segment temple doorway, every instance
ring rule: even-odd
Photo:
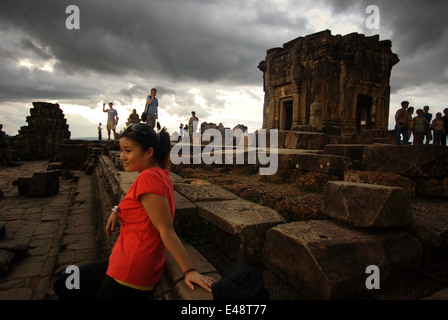
[[[372,97],[365,95],[359,94],[358,97],[357,101],[356,114],[356,121],[357,133],[361,133],[363,129],[371,129],[371,123],[372,101]]]
[[[280,130],[291,130],[292,126],[293,112],[293,100],[287,100],[289,101],[284,101],[282,104],[281,117],[281,126]]]

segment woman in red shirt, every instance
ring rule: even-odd
[[[146,299],[151,298],[153,286],[159,281],[162,274],[165,260],[165,247],[171,253],[184,273],[186,285],[193,290],[195,283],[211,293],[211,285],[215,280],[195,271],[188,256],[173,227],[174,207],[174,194],[173,187],[167,167],[170,149],[170,140],[165,128],[158,134],[147,124],[138,123],[130,126],[122,134],[120,139],[121,159],[127,172],[139,172],[139,175],[119,205],[112,211],[106,227],[106,232],[109,237],[119,219],[121,227],[120,233],[108,260],[86,266],[80,268],[80,290],[69,290],[65,288],[65,277],[60,278],[55,284],[55,290],[60,298],[135,299],[141,298]]]

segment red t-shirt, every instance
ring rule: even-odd
[[[174,194],[172,182],[168,170],[157,168],[151,168],[141,172],[119,205],[119,212],[118,216],[121,224],[120,234],[113,248],[109,261],[109,266],[106,274],[115,279],[140,286],[150,286],[154,285],[159,281],[163,271],[165,259],[165,247],[158,232],[153,226],[145,209],[139,200],[139,198],[142,194],[151,193],[167,197],[172,218],[174,218]]]

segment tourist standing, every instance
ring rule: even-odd
[[[443,111],[444,115],[443,117],[445,134],[442,139],[442,145],[447,145],[448,131],[448,108],[445,108]]]
[[[413,118],[414,134],[414,145],[416,145],[423,144],[426,128],[429,123],[423,115],[423,113],[424,113],[422,109],[418,109],[416,112],[417,116]]]
[[[395,127],[396,135],[396,144],[399,145],[407,145],[408,143],[408,131],[407,124],[409,115],[408,114],[407,109],[409,105],[409,101],[403,101],[401,104],[401,109],[398,110],[395,115],[395,119],[396,123]]]
[[[432,115],[433,114],[429,113],[429,106],[424,106],[423,109],[423,116],[427,119],[428,123],[428,124],[425,130],[426,144],[429,144],[432,139],[433,141],[430,124],[432,119]]]
[[[184,129],[183,130],[184,127],[182,123],[180,123],[179,130],[179,135],[181,139],[183,137],[183,133]]]
[[[121,157],[126,172],[138,172],[139,174],[126,195],[117,206],[112,209],[106,228],[106,234],[110,236],[116,224],[120,221],[120,233],[108,260],[79,267],[80,281],[78,290],[67,290],[66,283],[69,274],[64,274],[55,281],[54,289],[60,299],[151,299],[153,295],[153,288],[159,281],[163,273],[165,261],[165,248],[169,251],[178,264],[184,275],[184,282],[193,291],[195,283],[211,293],[211,285],[215,280],[196,271],[173,227],[173,219],[175,208],[173,185],[167,167],[170,155],[170,138],[164,127],[158,135],[148,124],[138,123],[130,125],[121,135],[120,142]]]
[[[147,118],[146,123],[150,125],[153,128],[155,128],[157,119],[158,119],[158,99],[156,98],[157,90],[154,88],[151,89],[151,94],[149,95],[148,96],[146,101],[145,110],[147,113]]]
[[[408,144],[413,144],[409,142],[411,139],[411,135],[413,131],[413,118],[412,116],[414,112],[414,107],[410,107],[406,110],[408,111],[408,116],[409,116],[407,124],[408,130]]]
[[[191,116],[189,120],[188,126],[190,135],[191,135],[196,132],[199,120],[197,116],[196,115],[195,111],[192,111],[191,114]]]
[[[107,124],[106,128],[108,132],[108,140],[110,140],[111,131],[113,131],[114,135],[114,140],[116,137],[116,126],[118,122],[119,118],[118,117],[118,113],[113,107],[113,103],[109,101],[109,109],[105,110],[105,103],[103,103],[103,112],[107,112],[108,113]]]
[[[434,144],[441,145],[442,143],[442,139],[445,139],[445,134],[444,121],[442,117],[442,113],[438,112],[437,114],[436,112],[436,117],[433,121],[431,125],[432,128],[434,132]]]
[[[98,140],[101,141],[102,139],[102,125],[103,124],[99,123],[98,130]]]

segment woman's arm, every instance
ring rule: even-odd
[[[211,292],[211,285],[215,280],[210,277],[204,276],[194,270],[193,266],[184,248],[173,227],[173,221],[169,209],[168,199],[162,196],[150,193],[141,195],[140,199],[153,225],[159,233],[165,246],[174,258],[183,272],[185,276],[184,280],[186,284],[190,289],[194,290],[194,282],[209,292]]]
[[[112,235],[112,231],[114,230],[116,223],[118,219],[118,215],[116,211],[112,210],[106,226],[106,232],[107,236],[111,236]]]

